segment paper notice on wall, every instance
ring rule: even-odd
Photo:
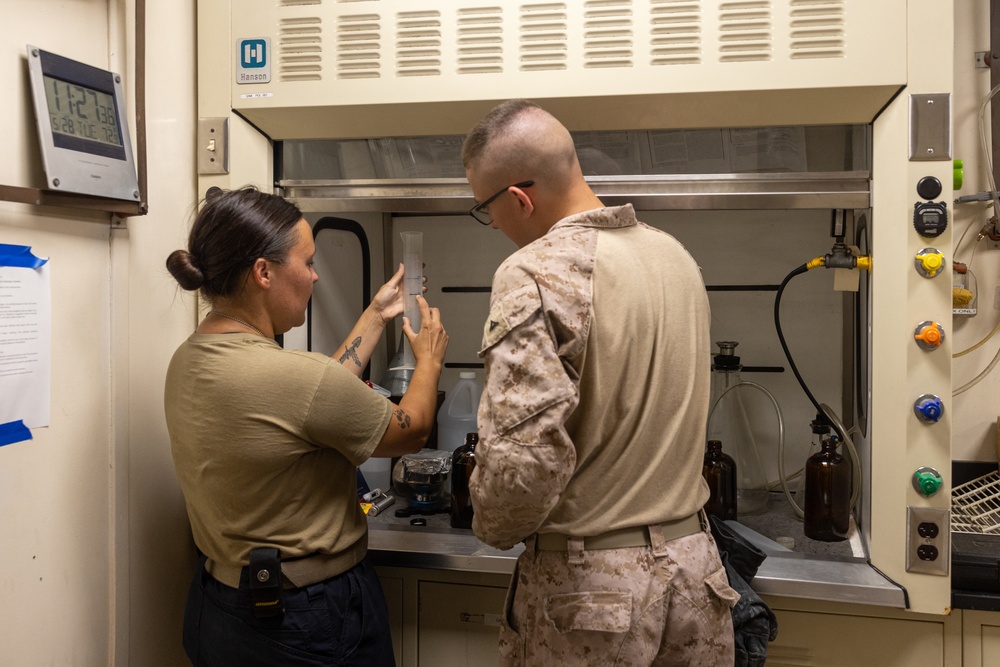
[[[461,157],[463,136],[449,135],[434,137],[413,137],[391,138],[374,140],[374,144],[381,157],[390,178],[465,178],[465,172]]]
[[[730,171],[728,130],[711,129],[709,130],[666,130],[649,132],[650,153],[653,172],[667,174],[707,174],[722,173]]]
[[[801,126],[774,127],[730,130],[730,145],[733,172],[799,172],[806,171],[805,129]]]
[[[50,417],[51,322],[51,298],[48,260],[35,257],[29,247],[0,244],[0,445],[31,438],[28,429],[48,426]]]
[[[588,131],[575,133],[573,137],[581,167],[585,176],[596,175],[625,175],[642,173],[640,157],[640,143],[643,133],[636,131],[608,131],[604,132]]]
[[[801,172],[807,169],[805,130],[801,125],[776,127],[735,129],[675,130],[655,130],[648,133],[651,172],[662,174],[701,174],[781,172]]]

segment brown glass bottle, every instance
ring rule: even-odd
[[[472,528],[473,510],[469,488],[469,481],[475,465],[475,449],[479,439],[477,432],[468,432],[465,438],[465,443],[455,450],[452,458],[451,481],[451,489],[452,497],[451,502],[450,525],[455,528]]]
[[[851,467],[848,461],[836,451],[838,439],[835,435],[822,441],[821,450],[809,458],[806,463],[805,474],[804,534],[811,539],[830,542],[845,540],[848,534],[850,517],[851,479]]]
[[[703,475],[709,487],[710,497],[704,508],[707,514],[726,520],[737,518],[737,485],[736,464],[734,459],[722,451],[722,443],[718,440],[709,440],[704,458],[703,469]]]

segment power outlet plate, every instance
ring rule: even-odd
[[[950,511],[942,509],[910,506],[907,509],[907,538],[906,571],[947,577],[950,567]]]

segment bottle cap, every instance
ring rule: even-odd
[[[822,413],[818,413],[815,419],[810,424],[813,434],[827,434],[831,430],[829,422],[826,416]]]

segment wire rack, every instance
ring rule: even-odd
[[[953,532],[968,533],[983,533],[1000,534],[1000,471],[989,473],[952,489],[952,507],[951,528]]]

